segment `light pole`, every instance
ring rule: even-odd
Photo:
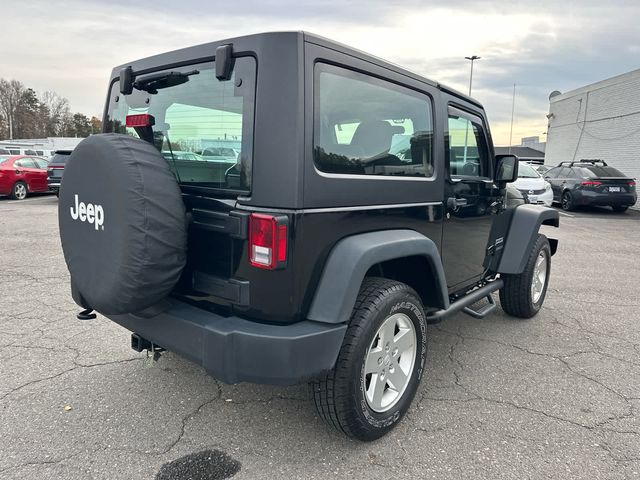
[[[470,70],[469,89],[469,96],[471,96],[472,86],[473,73],[473,69],[474,61],[477,60],[481,59],[481,57],[474,55],[470,56],[472,57],[465,57],[465,59],[470,60],[471,64]]]
[[[512,105],[511,120],[510,132],[509,141],[509,150],[508,152],[510,155],[511,151],[512,139],[513,125],[514,119],[515,103],[516,89],[516,85],[514,82],[513,87]]]
[[[465,57],[465,59],[470,60],[471,64],[469,84],[469,96],[471,96],[472,87],[473,71],[473,65],[475,60],[479,60],[481,57],[474,55],[470,57]],[[467,121],[465,132],[464,153],[464,161],[466,162],[468,150],[468,135],[469,125]]]

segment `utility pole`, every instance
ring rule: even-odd
[[[472,86],[473,75],[473,71],[474,61],[477,60],[481,59],[481,57],[474,55],[473,55],[469,57],[465,57],[465,59],[470,60],[471,64],[470,70],[469,89],[469,96],[471,96]]]
[[[512,139],[513,125],[514,119],[515,101],[516,85],[514,82],[513,87],[512,105],[511,120],[510,132],[509,143],[509,155],[511,152]]]

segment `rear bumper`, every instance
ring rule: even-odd
[[[584,191],[580,191],[580,193],[575,196],[575,204],[586,206],[590,205],[599,206],[633,206],[637,200],[637,193],[604,193]]]
[[[224,317],[195,307],[172,298],[161,313],[146,317],[131,315],[110,315],[110,319],[137,334],[202,366],[212,376],[230,384],[244,382],[284,385],[297,384],[315,377],[333,368],[347,328],[346,324],[328,324],[311,321],[304,321],[288,325],[270,325],[253,322],[237,317]]]
[[[60,187],[61,179],[57,178],[55,179],[48,179],[47,182],[49,190],[56,191],[58,191]]]

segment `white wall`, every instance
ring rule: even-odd
[[[553,115],[549,122],[545,160],[545,164],[554,165],[562,161],[586,159],[601,159],[631,177],[640,179],[640,69],[551,98],[549,113]]]

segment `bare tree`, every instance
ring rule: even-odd
[[[40,101],[42,105],[48,113],[48,122],[46,134],[45,136],[64,136],[65,131],[72,122],[72,117],[69,106],[69,101],[65,98],[60,96],[56,93],[51,91],[45,91],[40,96]]]
[[[8,125],[9,138],[13,140],[13,127],[16,121],[17,113],[20,102],[25,89],[24,85],[20,82],[16,80],[10,80],[0,79],[0,111]]]

